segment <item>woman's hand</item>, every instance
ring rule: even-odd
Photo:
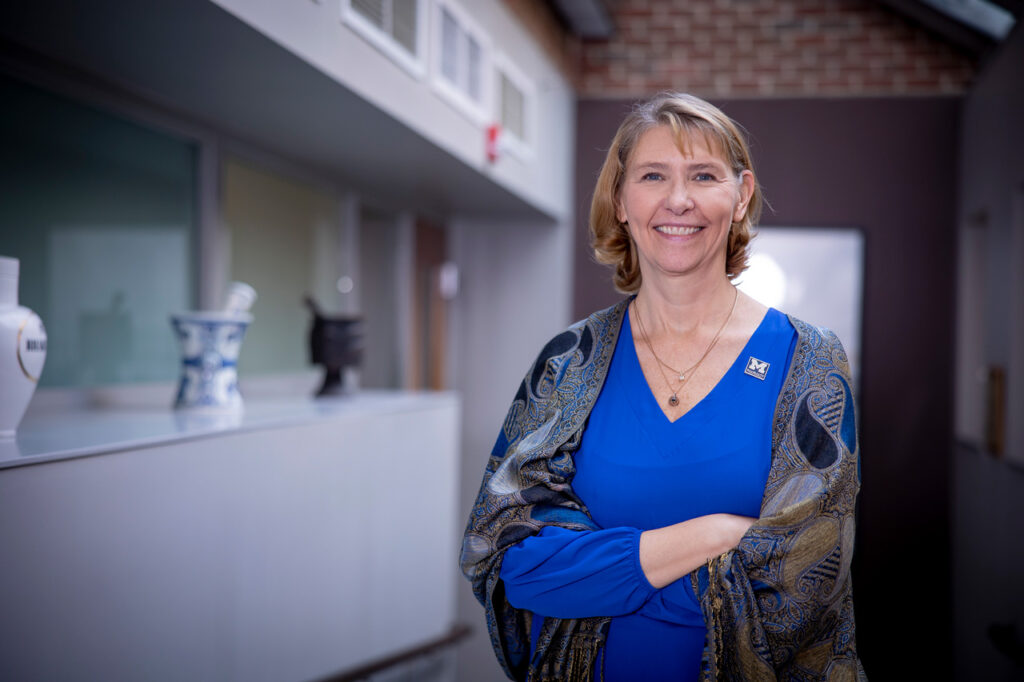
[[[698,568],[710,558],[715,557],[737,546],[743,536],[756,520],[750,517],[722,513],[702,516],[670,526],[643,532],[640,537],[639,550],[641,568],[651,585],[660,589]]]

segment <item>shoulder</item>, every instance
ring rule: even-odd
[[[579,374],[579,370],[594,367],[602,367],[609,361],[629,300],[625,299],[611,306],[595,312],[571,325],[565,330],[550,339],[542,348],[525,378],[518,397],[537,399],[544,399],[550,396],[556,387],[564,382],[568,375]]]
[[[541,350],[534,364],[534,369],[553,360],[568,359],[579,353],[578,364],[586,364],[593,353],[603,345],[615,340],[630,299],[625,299],[609,307],[595,312],[571,325],[565,330],[550,339]]]
[[[791,433],[797,446],[811,464],[820,469],[830,466],[838,456],[838,450],[830,447],[827,443],[842,443],[850,453],[857,453],[855,406],[848,357],[838,336],[828,328],[811,324],[790,315],[789,320],[798,335],[790,366],[776,409],[777,425],[775,440],[779,440],[779,433]]]
[[[585,416],[600,390],[628,302],[627,300],[597,312],[575,323],[549,340],[541,350],[520,384],[507,415],[492,455],[503,456],[510,445],[532,432],[542,433],[541,426],[547,422],[549,429],[543,432],[544,437],[549,437],[552,417],[561,424],[560,431],[573,431]]]
[[[787,317],[797,333],[797,339],[791,357],[789,379],[801,378],[796,383],[802,385],[806,382],[816,385],[829,382],[829,376],[841,379],[846,393],[850,395],[851,375],[848,356],[838,336],[831,330],[826,327],[811,324],[791,315]]]
[[[797,334],[799,344],[813,350],[826,353],[841,352],[845,359],[845,352],[839,338],[831,329],[806,322],[792,315],[786,315]]]
[[[570,326],[567,331],[579,333],[580,335],[589,334],[597,341],[604,339],[610,333],[617,334],[632,297],[628,297],[608,307],[594,312]]]

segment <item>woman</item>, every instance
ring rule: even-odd
[[[765,308],[731,283],[746,267],[747,247],[762,201],[746,144],[736,125],[717,108],[693,96],[665,93],[636,108],[620,126],[601,171],[592,204],[590,226],[597,259],[615,267],[615,285],[630,298],[575,325],[547,343],[517,393],[489,461],[464,539],[462,566],[485,610],[494,650],[510,678],[536,680],[854,679],[863,676],[855,648],[850,568],[859,477],[854,413],[846,356],[834,334]]]

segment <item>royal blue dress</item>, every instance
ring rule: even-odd
[[[577,471],[572,486],[601,530],[578,532],[550,526],[507,550],[500,570],[509,603],[539,615],[559,618],[612,617],[605,648],[595,664],[604,667],[605,680],[697,680],[706,627],[688,576],[658,590],[651,586],[638,563],[640,533],[711,513],[731,513],[757,518],[771,462],[771,431],[774,410],[797,338],[787,316],[771,308],[726,374],[705,398],[674,422],[670,422],[659,407],[643,375],[626,314],[604,386],[594,406],[575,457]],[[530,649],[535,652],[542,619],[534,618]]]

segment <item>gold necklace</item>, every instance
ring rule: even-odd
[[[647,334],[635,298],[633,303],[640,332],[652,355],[656,361],[660,372],[667,387],[672,391],[672,387],[663,368],[667,368],[679,376],[680,383],[672,393],[667,402],[669,406],[676,407],[679,403],[678,394],[693,375],[693,373],[701,364],[708,355],[719,339],[722,332],[727,325],[734,311],[738,297],[738,289],[734,289],[734,299],[728,315],[698,361],[684,372],[679,372],[668,365],[657,355]]]

